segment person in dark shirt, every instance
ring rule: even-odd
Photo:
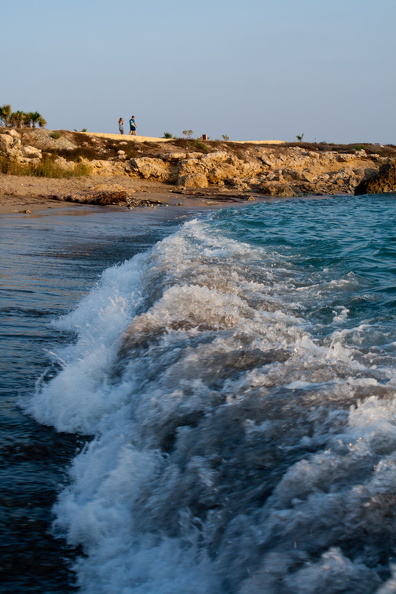
[[[132,135],[136,135],[136,128],[137,128],[135,120],[135,116],[131,116],[130,121],[129,119],[130,133],[128,134]]]

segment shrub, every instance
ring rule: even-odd
[[[196,139],[191,141],[191,146],[192,146],[198,150],[205,153],[210,152],[210,148],[200,139]]]
[[[85,163],[75,163],[73,169],[67,170],[57,165],[52,157],[46,156],[38,163],[22,163],[9,157],[0,157],[0,173],[23,176],[45,177],[52,178],[64,178],[85,176],[90,174],[90,167]]]
[[[169,132],[164,132],[163,137],[163,138],[172,139],[175,137]]]
[[[51,138],[55,139],[59,139],[61,136],[62,135],[58,132],[52,132],[50,135]]]

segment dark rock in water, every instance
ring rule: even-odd
[[[76,193],[64,198],[68,201],[90,204],[101,205],[118,205],[127,203],[128,193],[125,191],[105,191],[88,191]]]
[[[48,198],[83,204],[89,204],[103,206],[111,205],[122,206],[129,208],[145,206],[149,206],[164,205],[161,201],[137,198],[125,190],[101,190],[99,191],[80,191],[72,194],[59,196],[55,195],[48,196]]]
[[[396,161],[391,162],[383,165],[378,172],[371,177],[359,183],[355,189],[355,195],[371,194],[375,194],[389,192],[396,192]]]

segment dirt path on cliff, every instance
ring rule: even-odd
[[[124,135],[111,133],[105,133],[85,132],[85,134],[89,136],[105,138],[115,140],[126,140],[134,142],[151,142],[172,143],[173,139],[153,137],[137,136],[139,135],[134,136],[125,134]],[[285,144],[287,141],[279,140],[251,140],[247,141],[243,140],[235,140],[231,142],[242,144]]]

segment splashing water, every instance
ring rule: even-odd
[[[63,431],[88,434],[93,438],[72,463],[70,484],[60,495],[55,508],[57,528],[72,545],[82,545],[85,554],[75,566],[82,593],[158,594],[349,593],[395,592],[396,461],[395,280],[396,236],[393,231],[394,196],[286,201],[220,211],[204,219],[187,222],[179,231],[155,245],[153,249],[105,271],[99,283],[74,312],[54,323],[59,329],[75,332],[77,340],[55,354],[64,369],[53,379],[41,385],[25,407],[37,420]]]

